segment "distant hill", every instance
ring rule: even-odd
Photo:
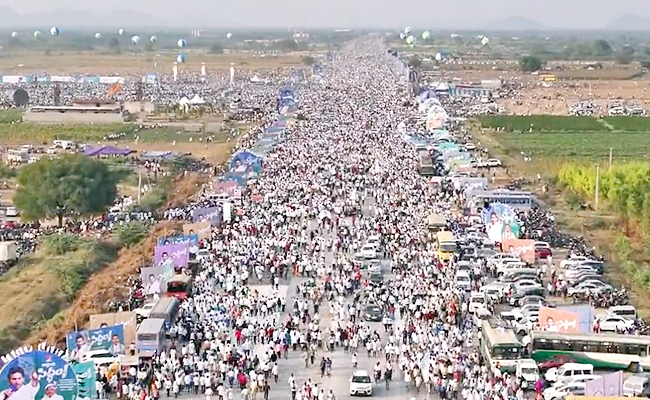
[[[638,31],[645,31],[650,30],[650,18],[639,15],[630,14],[626,14],[617,18],[613,20],[607,25],[606,29],[613,30]]]
[[[20,15],[8,6],[0,6],[0,25],[7,29],[18,28],[31,28],[45,30],[53,26],[58,26],[62,31],[73,29],[94,29],[128,27],[161,27],[167,25],[167,21],[139,11],[125,10],[116,10],[104,13],[93,13],[85,11],[66,9],[58,9],[46,12]]]
[[[544,24],[538,21],[531,19],[522,17],[511,16],[504,19],[494,21],[489,24],[486,28],[493,30],[513,30],[517,31],[538,30],[543,30],[547,28]]]

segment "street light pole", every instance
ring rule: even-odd
[[[596,168],[596,176],[595,195],[595,209],[598,210],[599,196],[599,165],[597,165]]]

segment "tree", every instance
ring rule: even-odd
[[[613,51],[610,45],[607,41],[602,39],[599,39],[594,42],[594,47],[595,55],[598,56],[610,56],[613,52]]]
[[[520,66],[523,70],[528,72],[532,72],[540,70],[543,66],[543,61],[539,57],[531,56],[525,56],[520,59]]]
[[[212,54],[222,54],[224,49],[222,45],[218,43],[214,43],[210,48],[209,52]]]
[[[302,56],[301,59],[302,63],[306,65],[310,66],[314,64],[315,60],[312,56]]]
[[[117,183],[120,175],[110,171],[104,163],[79,154],[74,154],[51,158],[43,158],[35,163],[23,167],[18,176],[19,187],[13,201],[26,220],[37,220],[57,217],[59,226],[62,226],[64,217],[75,216],[88,216],[103,213],[113,202],[117,194]]]
[[[623,65],[629,64],[632,62],[633,58],[633,54],[627,51],[622,50],[617,52],[616,53],[614,57],[614,58],[617,63]]]
[[[115,48],[119,47],[119,43],[117,38],[111,38],[108,43],[108,47],[111,48]]]
[[[419,57],[415,56],[410,57],[408,61],[409,65],[413,68],[418,68],[420,67],[422,63]]]

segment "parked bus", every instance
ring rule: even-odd
[[[175,297],[162,297],[156,304],[152,309],[150,314],[148,318],[157,319],[161,319],[165,320],[165,329],[169,330],[171,328],[171,324],[175,321],[178,314],[179,304],[179,300]]]
[[[457,242],[452,232],[448,231],[439,231],[436,235],[436,240],[438,248],[438,255],[441,260],[448,261],[457,249]]]
[[[503,372],[509,371],[511,372],[515,371],[517,361],[521,358],[522,346],[513,330],[508,328],[494,327],[491,325],[490,320],[484,320],[481,325],[480,348],[480,352],[487,365],[491,366],[492,370],[496,370],[497,366]]]
[[[532,357],[535,361],[540,362],[562,356],[578,363],[592,364],[594,368],[609,369],[626,369],[632,367],[634,371],[639,365],[645,369],[650,368],[650,336],[585,333],[558,333],[543,331],[533,331],[532,336],[533,352]]]
[[[166,341],[165,328],[165,320],[157,318],[147,318],[139,326],[136,333],[136,349],[138,353],[145,352],[152,353],[160,353],[160,351],[164,349]]]
[[[193,279],[191,275],[181,274],[177,274],[168,280],[166,284],[167,286],[167,295],[175,297],[182,301],[188,298],[191,292],[192,285]]]
[[[447,225],[447,221],[446,219],[443,215],[437,214],[430,214],[427,218],[427,226],[430,231],[437,232],[444,229]]]

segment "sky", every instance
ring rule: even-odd
[[[394,0],[176,0],[114,0],[96,3],[83,0],[59,0],[54,2],[45,0],[22,0],[18,2],[5,1],[4,5],[21,14],[43,13],[56,9],[67,9],[99,13],[115,10],[131,10],[144,12],[168,22],[172,26],[189,26],[194,24],[211,27],[335,27],[366,28],[411,26],[432,29],[470,29],[474,27],[484,29],[494,22],[510,17],[522,17],[535,20],[550,28],[577,29],[595,29],[604,28],[613,20],[623,15],[650,17],[650,0],[455,0],[451,1],[423,0],[398,1]]]

